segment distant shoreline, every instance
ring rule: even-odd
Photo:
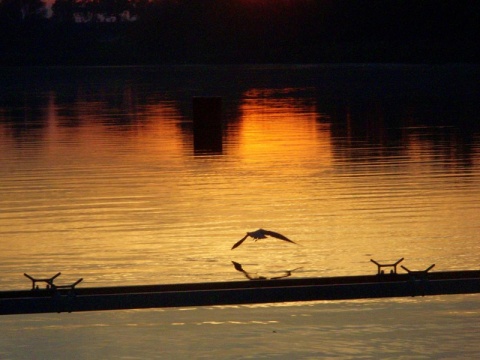
[[[419,64],[480,63],[480,1],[440,1],[436,0],[368,1],[337,0],[333,2],[327,1],[297,0],[293,1],[261,0],[247,3],[239,0],[171,1],[141,2],[131,0],[118,7],[109,9],[102,7],[85,10],[87,5],[77,1],[75,7],[52,7],[52,15],[48,18],[35,11],[25,14],[25,10],[11,6],[12,2],[0,2],[0,66],[58,65],[109,66],[184,64],[245,64],[392,63]]]

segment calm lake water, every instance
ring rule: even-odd
[[[190,66],[111,68],[41,68],[0,70],[0,290],[27,289],[32,285],[23,273],[42,278],[62,272],[56,283],[69,284],[83,277],[82,286],[101,286],[239,280],[244,276],[233,268],[231,261],[240,262],[247,271],[275,277],[289,269],[299,268],[292,276],[303,277],[371,274],[377,271],[370,259],[390,263],[404,257],[403,265],[412,270],[422,270],[435,263],[434,271],[480,268],[480,102],[480,66],[327,65],[323,66]],[[151,358],[343,358],[468,358],[480,354],[480,295],[420,298],[109,312],[0,317],[0,359],[62,358],[68,353],[71,359],[110,358],[140,359]],[[223,104],[222,146],[194,145],[192,99],[197,96],[221,96]],[[294,245],[277,240],[247,241],[232,252],[231,246],[246,233],[261,228],[278,231],[300,244]]]

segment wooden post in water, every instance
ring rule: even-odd
[[[222,118],[222,97],[193,97],[193,121],[194,143],[194,150],[195,154],[209,153],[212,154],[221,154],[223,149],[223,144],[222,137],[223,133]]]

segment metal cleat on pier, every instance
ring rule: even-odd
[[[63,289],[74,290],[76,285],[83,281],[83,278],[80,278],[75,282],[69,285],[56,285],[52,284],[52,289],[56,291],[59,290]]]
[[[424,270],[418,270],[414,271],[410,270],[404,266],[402,264],[401,266],[405,271],[414,278],[426,278],[427,274],[435,265],[436,264],[433,264]]]
[[[418,296],[426,296],[428,287],[430,286],[428,276],[428,271],[432,269],[436,265],[433,264],[424,270],[414,271],[410,270],[404,266],[400,266],[408,273],[410,277],[408,282],[411,284],[411,297]]]
[[[396,262],[391,264],[381,264],[371,258],[370,261],[377,265],[378,269],[377,275],[383,275],[385,274],[384,270],[381,269],[391,267],[390,274],[397,274],[397,265],[405,259],[403,257]]]
[[[35,285],[39,282],[44,282],[47,284],[45,288],[49,289],[54,286],[53,282],[55,278],[56,278],[61,275],[61,272],[58,272],[58,273],[50,278],[42,278],[38,279],[31,276],[26,273],[24,273],[24,276],[28,278],[32,281],[32,290],[39,290],[39,286],[37,285]]]

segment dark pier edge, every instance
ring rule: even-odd
[[[480,269],[470,271],[438,272],[431,273],[421,272],[413,272],[406,274],[387,274],[340,277],[245,281],[154,285],[86,288],[26,290],[0,292],[0,315],[115,310],[150,308],[205,306],[306,301],[404,297],[480,293]]]

